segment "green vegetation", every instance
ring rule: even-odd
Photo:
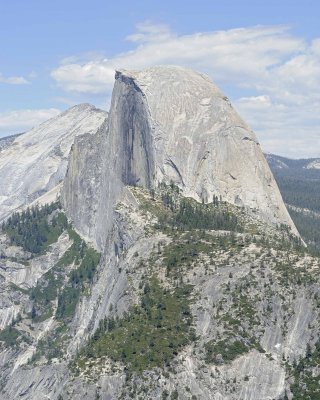
[[[139,198],[142,209],[149,212],[157,217],[158,221],[155,225],[155,228],[168,232],[174,230],[225,230],[242,232],[242,227],[237,217],[225,203],[214,197],[213,202],[208,204],[199,203],[193,199],[182,197],[179,188],[173,184],[169,185],[161,184],[157,190],[151,192],[151,198],[149,199],[142,195],[136,194]]]
[[[73,229],[69,227],[68,229],[68,233],[69,237],[73,242],[73,243],[70,248],[66,251],[58,263],[58,266],[64,267],[69,265],[73,263],[78,264],[79,264],[81,259],[84,257],[86,246],[85,242],[81,239],[81,238]]]
[[[101,321],[99,329],[95,333],[86,348],[82,350],[79,357],[74,364],[79,367],[88,359],[92,359],[107,356],[114,361],[124,363],[128,371],[139,372],[157,367],[162,367],[169,364],[172,359],[176,356],[181,348],[195,339],[192,327],[192,318],[189,306],[192,286],[182,286],[171,291],[160,286],[158,279],[153,277],[150,282],[145,284],[141,304],[130,309],[129,313],[125,315],[120,319],[106,319]]]
[[[218,236],[214,236],[203,231],[193,231],[191,232],[183,233],[177,236],[173,236],[173,241],[163,249],[161,254],[163,259],[164,264],[166,267],[167,276],[178,278],[182,276],[182,271],[186,268],[190,269],[195,262],[199,261],[199,256],[206,255],[212,258],[218,250],[222,249],[226,251],[232,248],[234,252],[237,251],[242,247],[238,245],[235,235],[229,234]]]
[[[228,363],[232,361],[243,354],[247,353],[253,347],[250,342],[244,342],[243,338],[241,340],[234,338],[229,337],[229,338],[223,340],[217,341],[210,341],[205,345],[206,355],[205,359],[207,363],[213,363],[217,364],[222,363]]]
[[[29,296],[33,303],[31,314],[31,319],[35,322],[41,322],[49,318],[53,315],[53,309],[52,302],[56,300],[58,291],[61,287],[63,283],[63,278],[61,275],[61,271],[56,271],[55,266],[51,270],[44,274],[38,282],[36,286],[29,291]]]
[[[217,318],[220,324],[224,329],[224,333],[225,339],[216,339],[212,340],[205,345],[205,349],[206,353],[205,360],[208,363],[220,364],[225,363],[229,363],[238,357],[254,348],[260,352],[264,352],[258,340],[253,336],[256,332],[257,328],[260,324],[254,302],[245,292],[244,287],[233,288],[231,302],[228,306],[228,310],[223,312],[223,300],[218,306],[218,311]]]
[[[265,248],[269,249],[273,249],[281,252],[285,251],[289,253],[294,253],[303,256],[306,254],[315,255],[313,250],[309,248],[304,245],[300,238],[290,233],[289,226],[283,225],[278,230],[273,232],[273,235],[261,235],[260,237],[254,238],[253,242],[254,242]]]
[[[289,372],[291,377],[293,377],[294,381],[290,388],[292,393],[295,400],[320,400],[320,376],[319,372],[320,368],[320,341],[318,341],[313,352],[309,345],[307,349],[306,356],[297,362],[294,363],[292,367],[289,367]]]
[[[93,278],[100,260],[100,254],[93,248],[85,243],[69,224],[66,217],[62,211],[60,204],[56,202],[42,207],[33,207],[21,213],[15,213],[1,226],[10,239],[11,244],[17,245],[30,252],[35,256],[45,252],[49,245],[55,242],[63,232],[67,231],[72,244],[54,266],[39,279],[36,286],[29,290],[20,288],[12,283],[12,289],[29,296],[33,306],[28,316],[34,323],[39,323],[53,316],[59,323],[44,339],[39,342],[33,361],[44,355],[49,359],[62,355],[62,344],[67,338],[68,324],[73,317],[81,295],[86,295],[90,289]],[[27,339],[13,324],[0,332],[0,341],[4,342],[6,346],[14,346]]]
[[[17,329],[10,325],[11,326],[8,326],[1,331],[0,332],[0,342],[4,342],[5,346],[5,347],[9,347],[16,346],[17,344],[17,342],[20,337],[21,336],[19,331]]]
[[[171,210],[171,213],[161,215],[157,226],[161,229],[166,229],[169,227],[181,230],[190,230],[194,229],[213,230],[242,231],[239,224],[236,216],[226,209],[221,206],[217,199],[213,204],[201,204],[190,198],[181,198],[179,202],[175,203],[172,197],[167,192],[163,197],[163,203],[167,208]]]
[[[290,171],[282,170],[275,170],[275,176],[285,202],[296,207],[309,209],[316,212],[320,212],[320,174],[319,170],[308,170],[304,169],[299,171],[294,170]]]
[[[57,327],[53,329],[42,339],[37,343],[37,350],[30,361],[30,362],[34,362],[40,360],[43,355],[50,361],[54,358],[58,358],[62,359],[64,357],[65,341],[70,338],[67,333],[68,329],[67,325],[61,323]]]
[[[44,355],[49,359],[63,357],[63,347],[65,340],[69,340],[68,331],[68,324],[72,319],[81,296],[85,293],[93,279],[95,272],[100,260],[100,254],[94,249],[86,244],[72,228],[68,226],[68,233],[73,242],[68,250],[64,254],[54,267],[49,270],[38,282],[37,286],[30,290],[30,298],[33,302],[31,317],[34,322],[41,322],[55,315],[59,325],[44,338],[38,344],[36,353],[31,361],[35,361],[39,359]],[[66,268],[74,263],[74,268],[66,275]],[[55,300],[58,300],[57,308],[54,315],[53,304]]]
[[[55,242],[66,229],[70,238],[73,242],[71,246],[57,263],[41,277],[36,286],[28,291],[18,288],[18,290],[29,295],[33,305],[30,316],[34,322],[41,322],[51,317],[54,313],[53,302],[58,298],[58,306],[56,312],[56,318],[61,321],[67,322],[74,314],[75,309],[81,295],[92,281],[95,272],[100,260],[100,254],[94,249],[86,244],[68,223],[66,216],[61,210],[61,205],[57,202],[41,207],[33,207],[21,213],[15,213],[2,225],[2,229],[6,232],[12,244],[20,246],[36,255],[45,252],[49,245]],[[73,263],[76,267],[66,274],[66,268]],[[6,337],[7,331],[2,334]]]
[[[73,239],[73,243],[58,263],[58,267],[63,267],[72,263],[74,263],[79,266],[71,272],[67,283],[59,294],[58,299],[58,305],[56,313],[56,318],[59,320],[68,320],[74,316],[75,309],[80,297],[87,285],[91,284],[95,272],[100,260],[100,255],[96,250],[89,246],[73,230],[69,229],[69,236]]]
[[[168,275],[172,274],[176,274],[180,271],[182,267],[188,266],[191,267],[192,262],[196,261],[200,253],[206,254],[211,253],[213,249],[211,244],[205,241],[205,234],[203,239],[199,238],[197,234],[193,235],[184,236],[178,240],[174,241],[170,244],[164,248],[163,255],[164,264],[166,265]]]
[[[235,312],[236,317],[242,320],[246,320],[247,321],[249,326],[253,328],[255,325],[259,325],[260,322],[257,317],[257,313],[255,305],[253,300],[247,294],[243,293],[239,293],[238,296],[234,296],[233,301],[234,301],[236,313]]]
[[[317,283],[319,278],[317,272],[311,270],[305,266],[301,266],[299,267],[295,266],[293,267],[292,263],[284,261],[278,261],[272,269],[276,272],[276,276],[281,287],[286,287],[288,288],[293,286],[291,285],[303,285]]]
[[[40,208],[35,206],[20,213],[14,213],[7,221],[2,224],[2,229],[8,236],[12,245],[20,246],[25,250],[35,254],[39,254],[45,252],[49,245],[56,242],[58,238],[68,225],[66,216],[62,212],[58,212],[61,208],[60,203],[56,202],[44,206]]]
[[[72,318],[81,295],[89,284],[91,283],[95,272],[100,260],[100,254],[94,249],[86,244],[74,230],[69,227],[68,230],[69,236],[74,242],[54,267],[42,276],[36,287],[30,290],[30,297],[33,302],[31,317],[35,322],[40,322],[52,316],[53,315],[52,302],[58,298],[58,306],[56,312],[56,319],[66,322]],[[74,263],[77,267],[71,270],[66,279],[65,268]]]
[[[289,212],[293,220],[294,221],[299,232],[309,246],[313,247],[319,251],[320,251],[320,228],[319,230],[320,222],[320,215],[316,217],[311,213],[306,212],[308,211],[303,211],[299,212],[289,208]]]
[[[308,169],[304,167],[312,160],[301,159],[303,160],[291,160],[277,156],[277,158],[289,166],[289,168],[277,168],[277,164],[270,164],[284,200],[288,204],[299,209],[306,209],[319,214],[320,212],[320,170],[314,169]],[[320,217],[301,210],[296,210],[289,208],[290,214],[296,226],[306,243],[320,252],[320,234],[319,227]]]
[[[237,241],[235,239],[235,233],[242,233],[246,232],[251,235],[259,235],[256,237],[251,237],[251,241],[256,242],[264,246],[282,250],[291,250],[299,252],[303,254],[307,252],[315,256],[314,252],[304,246],[300,238],[292,234],[288,226],[284,225],[280,226],[277,233],[274,237],[265,234],[266,228],[264,224],[257,224],[249,220],[243,210],[220,200],[215,196],[213,202],[207,204],[199,203],[193,199],[183,197],[180,192],[180,189],[174,185],[170,185],[160,184],[158,189],[149,193],[144,193],[140,190],[133,189],[135,194],[138,198],[142,210],[151,214],[158,220],[153,226],[168,235],[174,237],[182,232],[192,232],[193,235],[199,232],[206,236],[206,231],[219,230],[230,232],[231,241],[228,239],[230,245],[234,247]],[[225,247],[225,242],[221,247]],[[226,242],[223,238],[222,241]]]
[[[24,343],[26,343],[30,344],[30,337],[24,332],[20,332],[16,327],[16,325],[20,322],[22,318],[20,314],[18,314],[15,320],[12,321],[12,323],[0,331],[0,342],[2,342],[3,343],[5,348],[11,347],[15,347],[20,346]]]

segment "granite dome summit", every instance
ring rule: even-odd
[[[297,232],[284,204],[278,188],[255,135],[233,108],[228,99],[206,76],[188,69],[176,66],[159,66],[140,71],[117,71],[109,117],[105,133],[100,133],[96,148],[96,156],[92,157],[92,137],[89,145],[90,159],[101,159],[98,177],[91,168],[81,168],[81,178],[77,173],[77,157],[83,167],[87,146],[82,143],[80,155],[76,144],[70,160],[70,171],[65,182],[64,203],[79,231],[102,244],[108,225],[106,215],[111,215],[109,208],[117,202],[117,195],[123,185],[136,185],[148,188],[155,188],[161,182],[174,183],[182,189],[184,195],[192,197],[198,201],[211,202],[214,196],[220,197],[225,201],[245,208],[250,212],[256,213],[261,219],[270,224],[285,224],[291,227],[293,233]],[[94,193],[99,180],[97,203],[89,216],[92,200],[73,195],[79,187],[79,178],[87,187],[87,191]],[[90,181],[94,182],[94,188],[89,189]],[[101,221],[103,226],[99,228]]]
[[[301,243],[296,229],[287,211],[275,181],[254,134],[233,108],[225,95],[205,75],[177,66],[160,66],[141,71],[117,71],[109,114],[88,105],[76,106],[27,133],[6,141],[0,149],[0,219],[37,201],[46,205],[15,214],[0,226],[0,399],[43,400],[145,399],[254,400],[305,398],[295,394],[314,390],[319,373],[318,359],[320,318],[319,295],[320,259]]]

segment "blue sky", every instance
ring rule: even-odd
[[[72,105],[82,102],[89,102],[107,110],[110,99],[115,68],[141,69],[154,64],[181,64],[207,73],[222,89],[231,100],[235,107],[257,133],[264,150],[294,157],[320,156],[320,90],[320,37],[319,26],[320,6],[317,0],[293,1],[222,0],[200,1],[128,1],[20,0],[0,1],[0,136],[25,131]]]

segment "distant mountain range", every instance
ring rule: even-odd
[[[306,242],[310,245],[315,245],[317,249],[320,249],[320,230],[319,226],[320,222],[320,158],[301,159],[297,160],[283,157],[272,154],[265,154],[266,158],[277,182],[284,200],[293,219],[299,231]]]
[[[320,175],[320,158],[296,159],[292,159],[272,154],[265,154],[268,162],[273,171],[282,170],[289,172],[296,171],[315,170],[319,170]]]

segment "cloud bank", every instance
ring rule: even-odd
[[[101,96],[105,96],[106,100],[110,98],[116,69],[140,69],[159,64],[176,64],[188,67],[208,74],[215,83],[223,88],[235,107],[257,134],[264,150],[293,157],[320,157],[320,92],[320,37],[310,42],[296,36],[285,26],[258,26],[220,31],[202,32],[186,35],[178,35],[165,25],[152,24],[148,21],[137,25],[135,32],[125,39],[131,43],[131,50],[107,58],[93,52],[79,57],[71,56],[61,61],[60,65],[51,72],[51,76],[59,87],[67,93],[86,95],[101,104]],[[58,109],[24,110],[0,114],[0,130],[8,129],[8,133],[29,128],[56,114]],[[22,77],[4,77],[0,73],[0,83],[15,84],[28,84],[28,80]]]
[[[66,91],[110,96],[114,81],[114,71],[119,68],[134,69],[141,69],[158,64],[179,64],[208,74],[216,84],[230,88],[231,93],[225,93],[232,98],[234,105],[257,133],[264,150],[294,157],[313,156],[320,156],[320,120],[319,116],[320,96],[319,90],[320,84],[320,37],[308,43],[301,38],[293,36],[287,26],[261,26],[200,33],[189,35],[178,35],[165,25],[157,25],[145,22],[138,25],[136,32],[126,38],[133,46],[132,50],[107,58],[93,58],[86,61],[79,60],[75,57],[64,60],[59,67],[52,71],[51,75],[58,85]]]
[[[0,113],[0,136],[5,136],[16,133],[20,133],[26,131],[59,114],[60,110],[53,108],[48,109],[26,109],[14,111]]]
[[[139,69],[158,64],[177,64],[186,66],[206,72],[217,82],[229,82],[244,87],[250,87],[265,86],[270,79],[270,69],[283,63],[290,55],[304,50],[305,46],[303,41],[290,35],[287,27],[259,27],[235,29],[225,31],[198,33],[191,35],[178,36],[167,27],[163,25],[153,25],[149,23],[144,23],[137,26],[137,33],[126,37],[135,46],[133,50],[119,54],[111,58],[102,58],[80,63],[75,61],[70,63],[70,58],[51,73],[56,82],[66,90],[88,93],[105,93],[111,90],[114,82],[114,70],[120,68]]]

